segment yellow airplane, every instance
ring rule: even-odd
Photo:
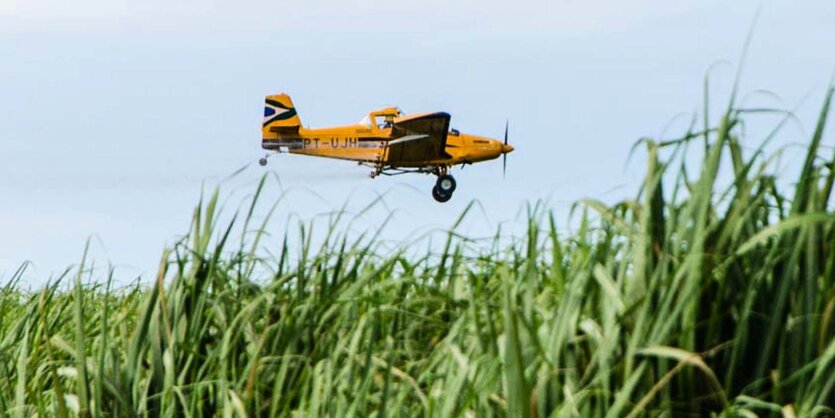
[[[431,193],[437,202],[445,202],[449,200],[456,188],[456,180],[448,173],[451,166],[471,164],[504,156],[503,169],[506,168],[506,155],[515,149],[507,143],[508,126],[506,125],[504,141],[462,133],[455,129],[449,129],[450,115],[444,112],[423,113],[403,116],[397,107],[389,107],[371,112],[357,124],[339,127],[312,129],[304,128],[289,95],[283,94],[266,96],[262,129],[262,148],[271,151],[356,161],[360,164],[372,168],[371,177],[412,173],[434,174],[438,178]],[[269,154],[259,160],[260,165],[266,165]]]

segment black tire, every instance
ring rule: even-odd
[[[435,187],[439,189],[442,193],[451,195],[456,189],[457,185],[455,179],[451,175],[445,174],[438,177]]]
[[[447,194],[443,193],[437,186],[432,188],[432,195],[434,199],[438,202],[442,203],[446,202],[450,200],[452,196],[452,193]]]
[[[266,158],[263,158],[259,159],[259,165],[262,166],[266,166],[267,164],[267,160]]]

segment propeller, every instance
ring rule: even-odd
[[[506,124],[504,136],[503,159],[503,179],[505,178],[506,174],[507,153],[508,153],[507,149],[508,145],[508,138],[509,120],[506,120]]]

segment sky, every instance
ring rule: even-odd
[[[219,186],[227,215],[245,201],[265,172],[271,174],[265,200],[279,200],[273,233],[278,237],[289,222],[319,218],[345,205],[356,212],[382,195],[384,204],[360,217],[356,230],[373,230],[390,216],[385,237],[396,242],[451,226],[468,203],[478,201],[478,209],[466,226],[468,234],[488,237],[501,225],[517,225],[527,204],[543,199],[564,223],[572,201],[587,197],[612,202],[635,195],[644,166],[639,152],[629,160],[629,151],[638,138],[676,136],[702,107],[704,75],[709,74],[712,112],[722,110],[742,56],[742,47],[755,16],[759,16],[743,70],[740,92],[745,104],[796,109],[799,121],[786,128],[777,145],[804,143],[809,138],[823,96],[835,69],[835,3],[820,1],[663,1],[659,0],[451,1],[260,1],[0,0],[0,282],[8,278],[23,261],[32,262],[25,281],[35,286],[80,260],[86,240],[91,239],[91,255],[101,265],[112,264],[122,280],[152,276],[163,248],[187,231],[193,208],[201,194]],[[433,177],[421,175],[368,179],[368,169],[348,162],[287,155],[273,156],[267,169],[258,166],[263,97],[281,91],[291,95],[304,125],[312,127],[352,124],[370,110],[395,104],[408,113],[440,110],[452,113],[452,126],[464,132],[500,138],[509,119],[511,144],[517,149],[508,156],[508,174],[503,180],[500,160],[452,170],[459,186],[451,202],[439,204],[430,198]]]

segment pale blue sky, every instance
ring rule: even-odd
[[[500,160],[453,171],[460,185],[451,202],[440,206],[429,195],[433,179],[423,175],[368,180],[368,169],[344,162],[283,155],[272,158],[269,167],[291,191],[279,206],[280,220],[292,213],[304,219],[336,209],[349,198],[359,208],[382,192],[396,217],[388,237],[395,240],[451,224],[469,200],[479,199],[485,211],[468,229],[475,234],[490,235],[498,223],[514,219],[526,202],[544,198],[563,216],[570,202],[586,196],[612,201],[633,194],[643,167],[638,157],[625,167],[629,147],[641,136],[659,136],[671,120],[670,134],[678,133],[701,104],[703,75],[712,64],[725,60],[712,71],[717,109],[724,103],[748,28],[760,3],[763,7],[744,73],[742,93],[765,88],[781,97],[753,96],[750,103],[794,108],[808,95],[798,112],[804,127],[790,126],[780,142],[805,142],[835,66],[835,3],[822,1],[529,1],[304,1],[183,1],[172,7],[168,1],[84,0],[0,0],[0,278],[6,278],[25,259],[35,263],[27,278],[35,283],[79,260],[86,238],[95,234],[94,255],[100,264],[113,262],[125,278],[153,271],[163,246],[185,231],[203,183],[209,189],[229,174],[260,157],[260,125],[263,95],[284,91],[292,95],[303,123],[314,127],[356,122],[367,110],[394,104],[409,112],[444,110],[452,114],[452,125],[465,132],[500,137],[507,117],[516,151],[509,156],[508,178],[502,181]],[[224,187],[231,207],[242,200],[265,170],[253,164]],[[385,213],[370,213],[357,228],[372,228]],[[277,186],[270,189],[269,201],[280,193]]]

